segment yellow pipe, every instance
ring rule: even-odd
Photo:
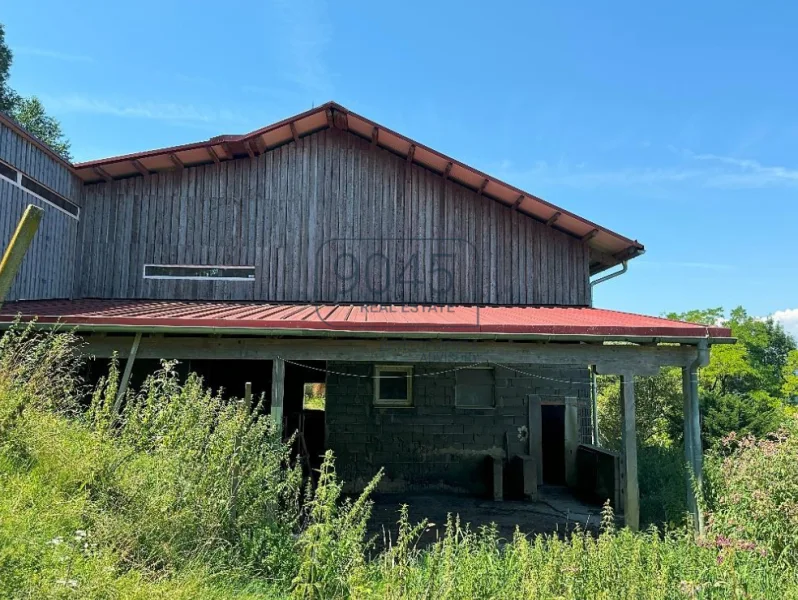
[[[0,263],[0,306],[3,303],[9,291],[20,268],[25,255],[32,242],[44,213],[43,209],[29,204],[19,222]]]

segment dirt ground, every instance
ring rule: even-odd
[[[601,507],[584,503],[573,497],[567,488],[543,485],[539,490],[539,499],[535,501],[507,501],[497,502],[477,497],[444,493],[376,494],[374,508],[369,526],[370,534],[378,536],[378,545],[383,545],[389,531],[391,539],[395,540],[398,528],[399,511],[402,504],[408,504],[411,523],[417,523],[426,517],[432,525],[421,539],[421,544],[430,543],[443,534],[448,514],[459,515],[462,523],[469,523],[473,531],[482,525],[496,524],[501,538],[509,539],[513,536],[516,526],[526,535],[541,533],[566,535],[577,526],[592,531],[598,531]]]

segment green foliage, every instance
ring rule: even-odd
[[[300,474],[267,416],[205,390],[196,375],[180,382],[173,363],[165,363],[139,390],[128,393],[120,415],[114,414],[118,375],[115,364],[81,410],[81,382],[75,377],[81,358],[71,333],[41,333],[17,326],[0,341],[0,597],[17,598],[433,598],[437,600],[476,598],[797,598],[798,460],[794,423],[773,439],[732,444],[709,460],[709,536],[696,540],[687,529],[643,532],[616,531],[611,511],[605,511],[602,534],[596,536],[578,531],[569,538],[517,535],[502,541],[492,526],[474,531],[451,514],[441,536],[429,547],[418,546],[428,523],[410,524],[406,506],[399,515],[399,536],[379,552],[366,533],[377,476],[357,499],[343,499],[330,452],[326,455],[316,488],[309,487],[300,504]],[[643,510],[676,527],[686,484],[677,446],[644,448],[640,455]],[[670,485],[671,496],[650,494],[645,490]]]
[[[79,597],[107,597],[131,589],[141,596],[226,597],[217,591],[216,578],[225,575],[218,589],[264,590],[280,582],[286,588],[297,570],[292,533],[298,528],[299,470],[289,464],[289,446],[282,443],[269,417],[205,391],[196,376],[179,383],[171,363],[148,379],[140,392],[128,394],[126,406],[118,419],[111,413],[116,391],[116,371],[94,391],[89,411],[76,412],[78,355],[72,334],[36,333],[29,327],[8,332],[0,342],[0,481],[4,491],[0,496],[0,597],[58,597],[79,591]]]
[[[798,565],[798,418],[785,419],[783,427],[777,432],[763,439],[757,439],[752,436],[740,437],[732,433],[722,441],[727,452],[712,455],[707,463],[706,473],[709,483],[711,513],[708,520],[711,532],[749,547],[755,547],[763,553],[771,553],[775,562],[791,567]]]
[[[789,354],[782,372],[784,382],[782,388],[782,393],[786,400],[794,404],[798,402],[798,350],[792,350]]]
[[[299,570],[293,582],[293,598],[321,599],[350,596],[361,587],[365,564],[365,551],[372,545],[364,541],[373,503],[370,498],[383,473],[378,473],[354,502],[347,498],[341,503],[341,484],[336,478],[332,451],[327,451],[320,469],[319,479],[315,492],[309,489],[304,509],[305,525],[297,543],[300,560]]]
[[[4,27],[0,22],[0,111],[10,112],[18,99],[18,95],[11,89],[8,83],[10,69],[13,59],[13,54],[5,41],[5,32]]]
[[[709,391],[701,395],[701,408],[703,416],[702,435],[705,447],[714,447],[721,443],[724,437],[732,432],[741,435],[752,435],[760,437],[777,430],[785,417],[784,405],[782,401],[775,399],[760,391],[753,392],[746,395],[738,393],[729,393],[725,394]]]
[[[35,96],[25,98],[21,96],[11,88],[8,82],[14,55],[6,43],[4,27],[0,23],[0,110],[9,114],[31,133],[37,137],[65,159],[71,161],[70,145],[61,128],[59,121],[53,117],[46,114],[44,107],[39,99]]]
[[[14,118],[31,133],[47,144],[58,154],[68,160],[71,160],[70,145],[63,132],[59,121],[53,117],[46,114],[45,108],[37,96],[21,97],[12,108],[11,113]]]

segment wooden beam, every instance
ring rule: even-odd
[[[138,160],[133,159],[135,160],[132,161],[133,165],[140,174],[145,177],[149,177],[150,173],[148,169]]]
[[[24,258],[34,238],[40,224],[44,212],[42,208],[29,204],[23,213],[20,219],[0,262],[0,304],[1,306],[10,289],[21,266]]]
[[[284,391],[285,363],[283,359],[279,358],[273,359],[272,378],[271,403],[271,416],[280,434],[282,434],[283,428],[283,407]]]
[[[546,225],[550,227],[554,225],[561,216],[561,212],[557,211],[546,221]]]
[[[107,182],[111,182],[113,181],[113,177],[105,171],[105,170],[98,166],[93,169],[103,180]]]
[[[490,179],[486,178],[485,178],[481,184],[477,191],[477,195],[480,196],[482,195]]]
[[[335,127],[343,131],[348,131],[348,117],[347,113],[337,110],[333,113],[335,122]]]
[[[213,162],[218,165],[220,162],[219,156],[218,155],[215,151],[212,146],[208,146],[206,149]]]
[[[299,136],[294,122],[292,120],[290,123],[289,121],[289,126],[294,142],[298,143],[299,141]]]
[[[249,158],[253,159],[255,158],[255,154],[249,141],[244,141],[243,143],[246,151],[249,157]]]
[[[170,152],[169,157],[172,162],[178,170],[181,170],[185,168],[185,164],[179,159],[175,153],[171,153]]]
[[[636,532],[639,528],[639,517],[640,503],[638,477],[636,422],[636,409],[634,385],[634,376],[630,373],[620,375],[622,418],[622,436],[621,457],[624,486],[624,512],[626,526]]]
[[[444,170],[443,175],[444,180],[447,180],[450,176],[451,171],[453,166],[453,162],[448,162]]]
[[[121,405],[127,391],[132,370],[138,351],[142,337],[142,333],[137,333],[134,338],[130,351],[128,354],[124,371],[118,387],[117,395],[113,407],[112,416],[115,420],[120,413]]]
[[[521,204],[525,198],[526,197],[522,194],[516,199],[512,207],[514,211],[517,211]]]
[[[377,126],[374,126],[372,129],[371,142],[373,147],[376,147],[378,143],[379,135],[379,130]]]
[[[411,144],[408,151],[407,158],[407,162],[412,164],[414,156],[416,148],[415,144]]]
[[[694,346],[651,346],[550,343],[516,341],[512,343],[487,341],[463,341],[331,339],[227,337],[188,336],[184,337],[148,338],[148,342],[139,352],[140,358],[213,359],[269,360],[279,357],[288,360],[329,360],[375,362],[381,361],[410,362],[437,362],[473,364],[483,362],[585,366],[595,364],[599,374],[616,374],[633,371],[639,374],[657,373],[661,366],[686,366],[696,359],[698,352]],[[110,357],[115,351],[123,358],[128,348],[130,338],[113,336],[102,338],[91,335],[86,337],[87,343],[86,352],[101,357]]]
[[[257,154],[262,154],[266,152],[268,148],[262,136],[260,135],[249,141],[254,144],[254,148]]]
[[[230,160],[235,159],[235,155],[229,142],[224,142],[222,145]]]
[[[335,127],[334,118],[332,109],[328,108],[325,112],[327,121],[328,128],[332,129],[333,128]]]
[[[586,243],[592,239],[599,233],[599,229],[592,229],[592,230],[583,236],[582,235],[581,242]]]

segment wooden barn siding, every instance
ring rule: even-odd
[[[25,174],[76,204],[81,205],[80,199],[82,184],[78,177],[71,172],[63,165],[48,155],[4,125],[0,122],[0,159],[21,171]]]
[[[23,261],[21,268],[9,293],[8,300],[70,298],[75,272],[74,257],[78,223],[75,219],[67,215],[5,180],[0,178],[0,248],[5,249],[11,238],[19,220],[28,204],[33,204],[44,209],[44,215],[33,241]]]
[[[76,241],[78,226],[78,221],[6,180],[0,180],[0,250],[4,250],[10,239],[24,210],[29,203],[44,208],[44,216],[33,242],[23,262],[19,273],[9,293],[8,300],[66,298],[71,296],[75,272]],[[0,159],[76,204],[81,205],[82,183],[66,167],[4,125],[0,123]]]
[[[540,304],[588,305],[588,256],[585,244],[430,172],[352,135],[327,129],[249,160],[244,159],[85,187],[81,234],[82,262],[77,289],[82,297],[348,302]],[[256,282],[143,280],[143,264],[255,265]],[[354,255],[362,270],[356,286],[347,293],[344,281],[333,275],[337,256]],[[447,293],[432,293],[430,282],[440,288],[445,277],[436,267],[434,252],[455,254],[444,266],[452,271],[455,283]],[[424,285],[413,283],[413,276],[395,277],[397,270],[407,269],[416,253]],[[386,284],[379,269],[364,267],[387,264],[392,272]],[[352,263],[344,258],[338,269]]]

